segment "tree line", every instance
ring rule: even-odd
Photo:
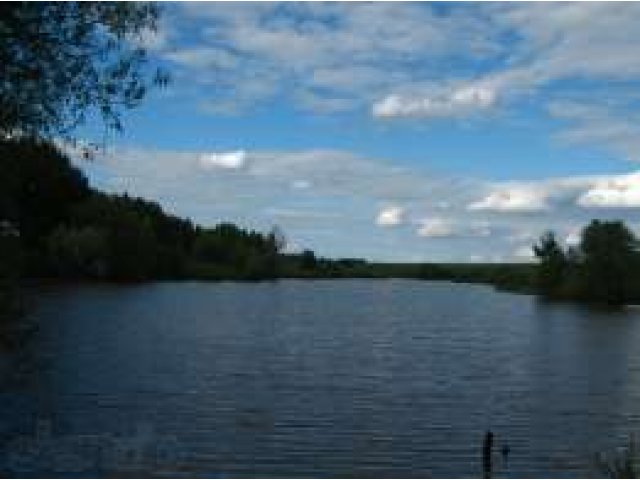
[[[155,202],[123,194],[108,194],[92,188],[80,170],[72,165],[67,155],[50,142],[25,138],[0,140],[0,250],[1,278],[10,283],[17,276],[121,281],[182,278],[254,280],[284,277],[309,278],[387,278],[391,277],[490,283],[504,289],[534,292],[545,298],[612,304],[623,304],[640,301],[640,243],[631,230],[621,221],[594,220],[583,229],[579,243],[569,247],[562,246],[553,232],[546,232],[532,248],[538,260],[537,265],[515,264],[408,264],[370,263],[360,259],[330,259],[318,257],[311,249],[295,254],[283,252],[287,240],[277,227],[265,233],[243,228],[228,222],[207,228],[166,212]]]
[[[107,194],[90,187],[86,178],[57,147],[48,142],[22,138],[12,140],[6,139],[0,142],[0,214],[5,268],[19,269],[23,276],[73,279],[134,280],[180,278],[221,278],[252,279],[273,278],[279,275],[279,257],[286,243],[283,234],[276,228],[267,233],[244,229],[230,223],[223,223],[211,228],[206,228],[165,212],[157,203],[128,195]]]

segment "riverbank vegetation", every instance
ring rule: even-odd
[[[90,274],[103,268],[98,259],[106,247],[101,243],[108,231],[93,230],[93,224],[74,224],[76,204],[88,204],[90,197],[102,198],[96,202],[117,209],[116,203],[92,191],[79,171],[69,167],[67,159],[51,145],[53,139],[76,142],[75,131],[88,117],[102,119],[106,129],[121,130],[121,113],[139,105],[151,87],[165,85],[170,79],[165,71],[150,68],[144,45],[157,29],[160,8],[155,3],[135,2],[5,2],[0,7],[0,125],[0,326],[0,344],[16,343],[11,326],[20,316],[19,279],[51,270],[63,275]],[[110,275],[118,276],[117,260],[113,257]],[[129,231],[140,234],[146,227],[138,225]],[[130,214],[128,220],[118,217],[123,222],[136,220]],[[116,226],[110,223],[112,233]]]
[[[75,280],[137,281],[157,279],[252,280],[284,278],[407,278],[491,284],[501,289],[534,293],[549,299],[601,303],[616,305],[640,301],[640,256],[637,237],[620,221],[593,221],[583,230],[579,244],[569,247],[562,246],[552,232],[546,232],[532,248],[538,263],[469,264],[459,263],[371,263],[358,258],[330,259],[319,257],[311,250],[294,253],[285,253],[286,237],[276,226],[270,232],[257,232],[227,222],[208,228],[166,212],[157,203],[125,194],[108,194],[92,188],[83,174],[60,149],[49,142],[23,138],[0,141],[0,213],[4,259],[2,276],[8,284],[17,277]]]
[[[640,302],[640,252],[637,248],[640,244],[633,232],[620,220],[608,221],[594,220],[584,228],[578,245],[563,248],[557,240],[553,232],[546,233],[533,248],[538,261],[535,290],[545,298],[573,300],[614,305]]]
[[[263,234],[225,223],[209,228],[198,226],[189,221],[167,213],[156,203],[127,195],[106,194],[90,187],[84,176],[59,149],[49,143],[23,139],[1,141],[0,156],[3,167],[0,174],[0,216],[6,226],[5,236],[14,237],[22,260],[17,264],[25,277],[130,281],[155,279],[202,278],[220,279],[225,278],[248,279],[275,278],[278,274],[278,256],[284,245],[282,235],[276,230]]]
[[[296,253],[285,253],[285,237],[277,227],[266,233],[245,229],[228,222],[209,228],[165,212],[157,203],[123,194],[108,194],[92,188],[83,174],[58,147],[48,141],[21,137],[0,141],[0,236],[2,255],[1,290],[3,297],[1,315],[11,315],[16,309],[13,291],[17,278],[43,278],[67,280],[139,281],[156,279],[253,280],[281,278],[408,278],[491,284],[503,289],[536,293],[545,298],[617,305],[640,301],[640,257],[635,236],[621,221],[595,221],[584,228],[579,245],[563,247],[552,232],[545,233],[533,248],[539,264],[414,264],[370,263],[360,259],[330,259],[318,257],[311,249]]]
[[[532,273],[532,265],[503,264],[495,265],[370,263],[361,259],[330,259],[319,257],[310,249],[298,253],[285,253],[285,236],[277,227],[266,233],[245,229],[230,223],[224,223],[208,228],[165,212],[157,203],[128,195],[107,194],[90,187],[88,181],[61,150],[47,142],[22,139],[0,141],[0,159],[4,168],[0,171],[0,216],[4,223],[3,239],[11,244],[11,262],[5,263],[25,277],[71,280],[139,281],[155,279],[256,280],[282,277],[303,278],[386,278],[391,277],[490,283],[507,287],[527,285]]]

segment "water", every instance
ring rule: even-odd
[[[629,435],[640,430],[640,311],[599,312],[569,305],[547,305],[529,296],[497,292],[488,287],[402,280],[342,280],[334,281],[286,281],[252,284],[224,283],[162,283],[132,286],[55,287],[31,291],[31,317],[40,327],[21,359],[27,366],[21,382],[6,382],[1,394],[3,445],[0,470],[14,474],[203,476],[426,477],[479,476],[481,472],[481,442],[486,429],[494,431],[496,447],[494,469],[497,476],[581,476],[593,474],[593,453],[626,445]],[[511,448],[505,465],[497,450],[506,442]]]

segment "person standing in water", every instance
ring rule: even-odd
[[[504,443],[501,449],[502,457],[504,466],[506,467],[507,465],[508,457],[510,452],[510,448],[508,444],[506,443]]]
[[[493,439],[494,435],[489,429],[485,435],[483,445],[483,450],[482,454],[483,458],[483,478],[491,478],[492,468],[492,459]]]

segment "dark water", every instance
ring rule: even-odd
[[[29,366],[20,382],[7,383],[2,390],[2,472],[22,475],[49,474],[119,475],[379,477],[477,476],[481,474],[481,441],[487,428],[495,432],[497,450],[506,441],[511,450],[506,466],[496,451],[494,468],[498,476],[582,476],[592,474],[592,454],[627,444],[629,434],[640,431],[640,311],[631,309],[619,312],[599,312],[567,305],[544,305],[531,297],[497,292],[488,287],[398,280],[386,281],[349,280],[345,281],[289,281],[255,284],[166,283],[124,287],[102,286],[51,288],[32,291],[31,316],[40,326],[21,362]]]

